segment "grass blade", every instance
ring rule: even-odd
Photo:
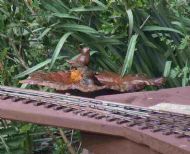
[[[128,16],[129,24],[129,39],[131,37],[133,29],[134,22],[133,18],[133,14],[131,9],[130,9],[126,11]]]
[[[106,9],[107,7],[107,6],[98,0],[93,0],[91,1],[102,7]]]
[[[3,137],[0,135],[0,139],[8,154],[10,154],[10,150]]]
[[[182,35],[185,35],[183,34],[179,31],[175,29],[166,27],[154,26],[145,26],[143,29],[143,31],[165,31],[178,33]]]
[[[137,34],[136,34],[132,36],[129,42],[129,43],[126,56],[124,62],[123,68],[122,69],[121,76],[124,76],[125,72],[129,73],[130,72],[133,60],[135,48],[138,36]]]
[[[42,33],[37,39],[38,40],[42,39],[51,29],[52,28],[46,28]]]
[[[189,72],[188,62],[186,60],[186,64],[184,68],[183,67],[183,72],[182,85],[183,87],[187,86],[189,79],[189,74],[188,76]]]
[[[52,57],[51,63],[49,69],[50,70],[53,66],[58,56],[63,45],[67,39],[72,33],[70,32],[68,32],[62,36],[55,49]]]
[[[97,6],[95,7],[88,7],[88,8],[83,6],[81,7],[79,7],[70,9],[70,13],[73,12],[84,12],[97,11],[103,11],[106,10],[102,7]]]
[[[89,34],[87,33],[94,34],[98,34],[98,32],[94,29],[90,27],[84,25],[72,24],[65,24],[61,27],[64,27],[66,30],[71,31],[76,31],[85,33]]]
[[[53,17],[54,16],[61,18],[72,19],[80,20],[80,18],[67,14],[63,13],[53,13]]]
[[[37,70],[38,70],[43,67],[50,63],[52,60],[53,59],[48,59],[44,61],[28,69],[21,73],[20,73],[13,78],[16,79],[21,78],[36,71]],[[61,59],[66,57],[64,56],[60,56],[62,57],[58,57],[57,59]]]
[[[163,76],[166,77],[168,77],[170,73],[172,61],[167,61],[165,65],[164,72]]]

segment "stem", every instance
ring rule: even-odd
[[[9,153],[10,154],[10,150],[3,137],[0,135],[0,139],[8,154]]]
[[[145,20],[140,27],[140,29],[142,29],[150,17],[150,14]]]
[[[22,58],[22,57],[14,42],[13,39],[1,33],[0,32],[0,36],[4,38],[8,39],[10,45],[13,49],[21,65],[26,69],[28,69],[28,66]]]
[[[15,53],[17,56],[18,60],[19,60],[21,65],[26,69],[28,69],[28,67],[24,60],[22,58],[19,51],[18,50],[15,45],[12,41],[13,40],[9,40],[9,42],[15,52]]]
[[[27,0],[24,0],[24,2],[25,4],[32,14],[33,15],[35,15],[35,12],[32,8]]]
[[[59,130],[61,136],[63,140],[66,144],[68,149],[71,154],[76,154],[75,150],[74,149],[71,144],[71,142],[70,144],[65,134],[61,128]]]

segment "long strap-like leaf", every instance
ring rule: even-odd
[[[66,41],[68,37],[73,33],[70,32],[68,32],[62,36],[55,49],[52,57],[51,62],[49,69],[50,70],[51,70],[59,54],[62,47]]]
[[[124,64],[122,69],[121,76],[124,76],[125,73],[128,72],[126,73],[130,72],[133,60],[135,48],[138,36],[138,34],[134,34],[136,35],[132,35],[131,39],[130,39],[128,47],[126,56],[125,57]]]

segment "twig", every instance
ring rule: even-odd
[[[5,35],[1,33],[0,32],[0,36],[7,39],[8,37]]]
[[[1,33],[0,32],[0,36],[4,38],[8,39],[10,45],[13,49],[15,53],[17,56],[18,60],[19,60],[21,65],[26,69],[28,68],[28,66],[22,58],[22,56],[21,56],[19,51],[16,46],[13,39]]]
[[[22,58],[17,48],[16,47],[16,46],[10,38],[9,41],[9,42],[16,54],[18,59],[19,60],[21,65],[26,69],[28,69],[28,67],[24,60]]]
[[[0,119],[1,122],[4,128],[7,128],[8,127],[7,124],[6,120],[2,119]]]
[[[60,134],[63,140],[67,146],[68,149],[71,154],[76,154],[76,153],[73,147],[72,148],[71,142],[70,144],[65,134],[62,129],[59,129]]]
[[[15,63],[17,63],[17,61],[12,58],[11,57],[7,55],[6,58],[13,61]]]
[[[8,154],[10,154],[10,150],[7,144],[2,136],[0,134],[0,139]]]
[[[74,130],[72,128],[71,139],[70,140],[71,144],[72,144],[74,132]]]
[[[49,128],[50,127],[46,127],[48,135],[51,137],[53,142],[57,141],[56,140],[55,136],[53,134]]]
[[[27,0],[24,0],[24,2],[25,4],[32,14],[33,15],[35,15],[35,12],[32,8]]]
[[[140,27],[140,29],[142,29],[150,17],[150,14],[145,20]]]
[[[82,143],[80,142],[78,149],[77,148],[77,153],[79,153],[81,148]]]

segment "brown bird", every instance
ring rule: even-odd
[[[80,49],[80,53],[81,52],[79,56],[74,60],[67,61],[71,66],[76,68],[81,67],[88,66],[90,61],[90,49],[87,47]]]

